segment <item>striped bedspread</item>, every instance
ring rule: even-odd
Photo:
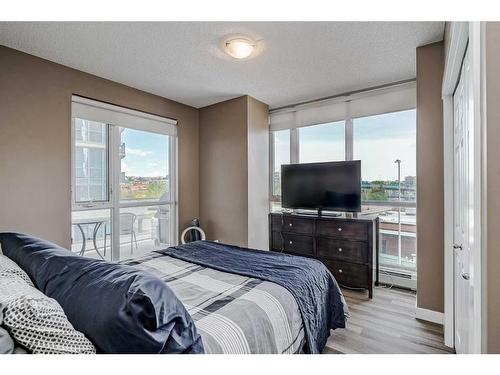
[[[206,353],[236,354],[253,353],[300,353],[305,341],[301,314],[294,298],[288,290],[277,284],[257,279],[214,270],[165,255],[153,252],[123,263],[141,268],[164,280],[182,302],[191,315],[202,338]]]

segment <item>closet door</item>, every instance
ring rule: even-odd
[[[467,51],[464,59],[460,79],[454,95],[454,294],[455,316],[455,348],[458,353],[471,353],[471,347],[473,324],[472,320],[474,315],[473,286],[471,278],[471,258],[473,215],[474,211],[473,206],[473,126],[472,103],[469,55]]]

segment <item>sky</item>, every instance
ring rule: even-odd
[[[127,176],[154,177],[165,177],[168,173],[168,146],[169,148],[168,136],[159,134],[140,131],[132,129],[124,129],[121,135],[121,142],[125,144],[125,151],[126,157],[121,162],[121,169]]]
[[[416,175],[416,110],[405,111],[354,119],[353,123],[354,153],[354,160],[362,160],[362,179],[370,181],[377,180],[397,180],[397,165],[393,162],[397,159],[401,159],[401,177]],[[125,129],[122,133],[122,140],[125,144],[126,150],[126,156],[122,161],[122,170],[129,176],[155,177],[168,175],[168,136],[131,129]],[[333,123],[299,128],[300,149],[300,162],[307,162],[344,160],[344,121]],[[275,141],[276,150],[275,155],[276,162],[275,170],[279,170],[281,163],[289,163],[289,131],[276,132]]]
[[[377,180],[397,180],[397,170],[396,159],[401,159],[401,177],[416,175],[416,110],[405,111],[354,119],[353,123],[354,155],[354,160],[361,160],[362,168],[362,179],[370,181]],[[300,162],[330,161],[344,160],[345,156],[344,143],[344,121],[333,123],[301,128],[299,129],[300,155]],[[275,156],[276,164],[274,169],[278,172],[280,163],[289,163],[289,131],[280,131],[275,138]]]

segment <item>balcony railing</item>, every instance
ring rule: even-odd
[[[414,272],[416,269],[417,249],[416,244],[416,202],[394,201],[363,201],[363,213],[377,214],[380,219],[380,265]]]
[[[109,209],[78,211],[73,211],[72,230],[72,251],[88,257],[110,260],[119,260],[136,257],[156,249],[170,247],[172,243],[170,229],[171,212],[167,204],[159,206],[132,207],[120,209],[119,244],[114,252],[112,248],[112,227]],[[134,220],[130,221],[130,215],[134,215]]]

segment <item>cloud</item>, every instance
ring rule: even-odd
[[[154,152],[151,151],[147,151],[139,149],[130,148],[126,148],[125,150],[125,154],[127,155],[131,155],[143,157],[150,155]]]

